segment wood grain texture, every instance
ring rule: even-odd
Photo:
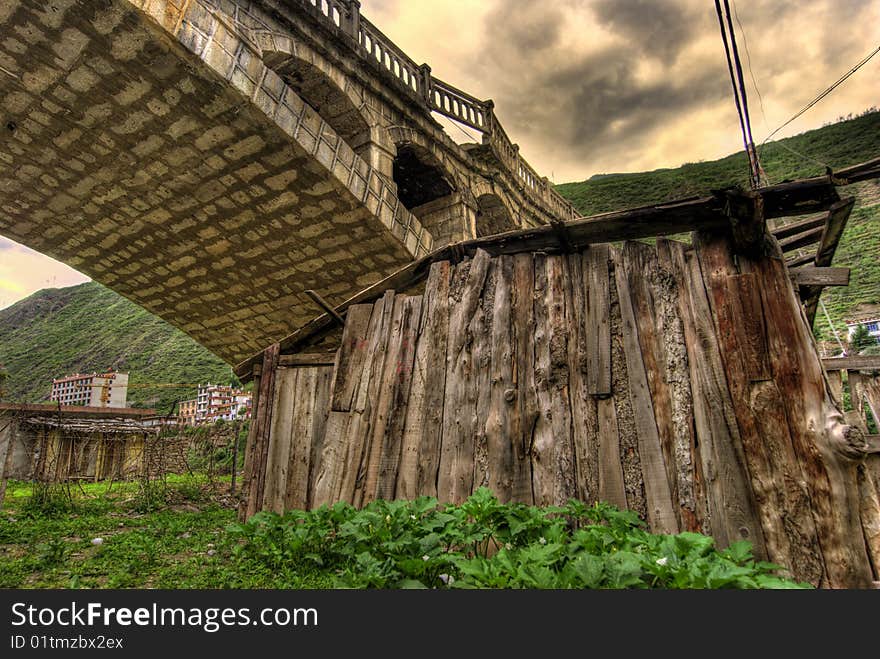
[[[401,461],[397,484],[398,498],[413,499],[419,494],[436,497],[445,392],[447,343],[449,308],[449,293],[452,269],[448,261],[433,264],[429,275],[421,308],[418,336],[404,424]]]
[[[474,319],[480,307],[480,300],[491,260],[487,252],[479,251],[472,260],[459,265],[456,270],[450,292],[450,315],[446,362],[446,394],[437,491],[439,499],[444,502],[460,503],[471,493],[473,484],[473,465],[476,428],[476,367],[472,350]]]
[[[615,261],[615,275],[621,318],[621,326],[630,400],[638,443],[639,460],[644,487],[648,521],[660,533],[674,534],[678,532],[678,516],[673,506],[669,475],[658,429],[658,414],[655,410],[648,382],[646,361],[655,374],[659,374],[659,359],[656,353],[657,346],[652,337],[646,337],[644,350],[640,342],[639,325],[636,320],[629,280],[636,270],[640,271],[643,282],[649,266],[640,248],[625,249]],[[655,326],[654,314],[648,312],[648,300],[644,299],[646,308],[639,307],[643,320],[642,325],[647,331]],[[659,415],[664,423],[668,408],[661,405]],[[649,292],[643,288],[638,297],[646,298]]]

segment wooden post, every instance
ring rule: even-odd
[[[245,518],[249,518],[259,510],[262,504],[268,454],[276,371],[281,347],[276,343],[266,349],[264,353],[259,385],[259,393],[256,403],[255,412],[248,443],[249,467],[247,480],[248,494]]]

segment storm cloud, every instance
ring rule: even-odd
[[[714,4],[711,0],[459,0],[394,4],[388,0],[363,0],[363,13],[379,12],[375,20],[393,38],[407,42],[411,34],[418,36],[404,46],[416,60],[430,62],[436,74],[482,98],[493,98],[497,114],[512,139],[521,145],[524,156],[543,174],[553,174],[556,181],[581,180],[595,173],[674,167],[686,162],[721,157],[742,147]],[[880,3],[872,0],[752,0],[736,4],[738,40],[748,81],[755,138],[761,139],[876,46],[876,25],[880,23]],[[880,57],[785,132],[791,135],[878,104],[877,85]],[[762,96],[758,100],[752,77]]]

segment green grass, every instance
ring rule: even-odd
[[[636,515],[601,503],[589,507],[574,501],[563,507],[536,508],[519,504],[502,504],[483,487],[460,506],[438,506],[435,499],[424,497],[414,501],[372,502],[359,511],[344,502],[310,512],[260,513],[245,524],[236,523],[226,480],[207,482],[203,477],[169,476],[161,497],[149,496],[152,505],[145,507],[141,483],[36,486],[12,482],[0,518],[0,588],[668,588],[803,588],[778,574],[778,567],[755,560],[744,541],[719,551],[710,537],[697,534],[657,535],[649,533]]]
[[[95,282],[90,282],[73,287],[42,290],[0,312],[0,363],[8,373],[3,400],[17,402],[40,402],[48,399],[53,378],[77,371],[90,373],[112,367],[130,374],[130,384],[155,382],[172,383],[229,382],[234,380],[230,367],[186,335],[154,315]],[[163,413],[168,411],[175,400],[196,396],[196,389],[158,388],[130,388],[127,400],[131,406],[156,407]]]
[[[693,196],[699,196],[734,185],[748,186],[748,165],[744,153],[739,153],[714,161],[686,164],[678,168],[628,174],[597,175],[586,181],[557,185],[560,193],[571,201],[583,215],[589,215]],[[834,168],[855,164],[880,156],[880,113],[875,110],[853,119],[840,122],[777,142],[768,143],[761,153],[762,162],[771,183],[824,174],[824,166],[810,159],[816,159]],[[832,265],[853,268],[849,287],[826,288],[822,298],[839,333],[846,338],[845,320],[860,304],[880,304],[880,181],[870,181],[841,189],[841,196],[856,195],[857,202],[840,243]],[[830,340],[833,336],[821,311],[813,326],[819,339]],[[805,155],[799,157],[792,150]]]
[[[326,575],[305,571],[282,583],[274,572],[261,562],[246,559],[231,561],[232,548],[226,529],[237,518],[233,508],[218,503],[217,492],[228,490],[228,478],[217,480],[211,489],[201,478],[202,494],[192,498],[194,482],[190,477],[168,476],[168,497],[159,508],[146,513],[140,512],[141,486],[136,482],[72,486],[73,500],[64,511],[55,506],[46,511],[28,505],[34,487],[29,483],[11,482],[0,518],[0,588],[262,588],[279,587],[316,588],[330,586]],[[102,538],[102,545],[92,544],[93,538]]]

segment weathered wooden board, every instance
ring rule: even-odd
[[[871,463],[856,469],[867,449],[839,420],[834,372],[826,378],[782,258],[734,257],[725,235],[697,234],[692,246],[661,239],[656,244],[594,245],[567,253],[474,251],[471,259],[433,263],[422,295],[392,289],[371,304],[350,305],[333,367],[326,356],[265,356],[259,379],[259,401],[248,447],[248,510],[311,507],[343,500],[362,506],[373,500],[433,495],[443,502],[461,502],[481,485],[489,486],[501,500],[541,505],[602,500],[637,511],[655,532],[699,531],[712,534],[721,547],[741,539],[752,541],[756,555],[786,565],[793,576],[822,586],[863,585],[873,576],[880,511],[876,510],[876,480]],[[852,360],[834,363],[850,370],[855,396],[876,403],[876,380],[858,370],[869,366]]]
[[[473,321],[480,311],[481,299],[491,259],[486,251],[478,251],[472,260],[457,268],[450,290],[450,314],[446,361],[446,393],[437,491],[440,501],[457,503],[463,501],[472,492],[475,439],[477,426],[476,413],[476,366],[472,349],[474,334]]]
[[[587,386],[590,394],[602,397],[611,395],[611,357],[609,271],[608,266],[610,257],[608,245],[598,244],[590,247],[585,253],[589,273],[587,280],[588,288],[587,311]]]
[[[448,261],[433,264],[430,272],[422,305],[418,336],[403,433],[401,462],[397,485],[397,498],[412,499],[419,495],[436,496],[446,375],[445,362],[446,358],[449,310],[449,291],[451,280],[451,267]]]

